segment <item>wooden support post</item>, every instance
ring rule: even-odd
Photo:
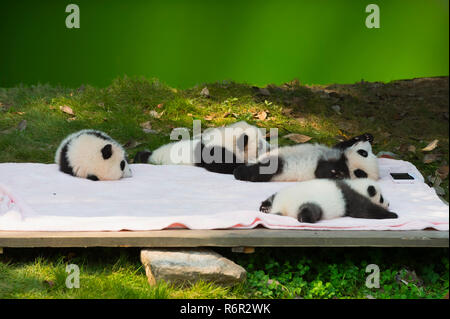
[[[3,254],[3,249],[4,248],[0,247],[0,254]]]

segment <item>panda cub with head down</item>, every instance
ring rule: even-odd
[[[321,220],[326,220],[346,216],[357,218],[378,219],[388,219],[397,218],[397,214],[390,212],[387,208],[389,205],[381,193],[380,188],[375,181],[365,178],[350,180],[351,179],[342,180],[318,179],[298,183],[294,186],[285,188],[274,194],[264,201],[259,208],[261,212],[293,217],[300,222],[307,223],[314,223]]]
[[[147,163],[161,165],[193,165],[198,167],[202,167],[211,172],[226,174],[232,174],[237,167],[247,163],[255,163],[258,157],[269,150],[270,144],[265,140],[265,136],[260,128],[249,124],[244,121],[240,121],[225,127],[211,128],[207,129],[200,135],[195,137],[191,140],[182,140],[164,145],[153,151],[142,151],[137,153],[133,163]]]
[[[70,175],[89,179],[94,181],[101,180],[117,180],[123,177],[131,177],[132,173],[127,161],[125,152],[121,145],[105,133],[97,130],[82,130],[68,136],[62,141],[57,150],[55,156],[55,161],[61,171]]]
[[[258,162],[254,164],[243,165],[237,168],[233,173],[236,179],[246,181],[258,182],[281,181],[305,181],[318,178],[340,179],[349,178],[369,178],[375,180],[379,179],[379,170],[376,156],[372,152],[371,142],[374,140],[371,134],[367,133],[342,142],[332,147],[319,144],[303,144],[281,147],[265,154],[258,158]],[[273,168],[268,172],[269,167]]]

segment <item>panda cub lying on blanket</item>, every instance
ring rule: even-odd
[[[96,181],[101,180],[117,180],[123,177],[131,177],[132,173],[127,161],[125,152],[121,145],[105,133],[100,131],[88,129],[79,131],[70,135],[63,140],[56,151],[55,157],[55,161],[61,171],[67,174]]]
[[[388,219],[397,218],[396,214],[387,210],[389,204],[383,197],[376,181],[365,178],[350,180],[341,180],[319,179],[301,182],[291,187],[284,188],[261,203],[260,209],[261,212],[293,217],[300,222],[309,223],[346,216],[357,218],[378,219]]]
[[[319,144],[302,144],[282,147],[268,152],[259,157],[257,163],[242,165],[236,168],[233,173],[236,179],[245,181],[258,182],[283,181],[304,181],[319,178],[339,179],[350,178],[369,178],[375,180],[379,179],[379,173],[377,159],[372,152],[371,142],[373,141],[373,136],[367,133],[340,143],[331,148],[327,146]],[[267,168],[274,163],[272,172],[267,172]]]
[[[211,128],[204,131],[200,136],[196,136],[191,140],[183,140],[167,144],[160,147],[153,151],[146,150],[137,153],[134,159],[134,163],[147,163],[161,165],[194,165],[198,167],[202,167],[211,172],[226,174],[232,174],[237,167],[247,163],[256,162],[257,157],[269,150],[270,144],[265,140],[265,136],[260,128],[249,124],[244,121],[240,121],[225,127]]]

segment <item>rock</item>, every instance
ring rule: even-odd
[[[442,196],[446,195],[445,194],[445,190],[440,186],[436,186],[432,187],[435,189],[437,195]]]
[[[339,105],[334,105],[330,107],[338,114],[341,114],[341,109]]]
[[[259,94],[263,95],[264,96],[268,96],[270,95],[270,91],[266,88],[259,88]]]
[[[210,96],[210,95],[209,91],[207,87],[205,87],[201,90],[200,94],[202,97],[209,98]]]
[[[146,274],[150,285],[154,285],[161,280],[176,284],[181,284],[187,282],[193,283],[200,280],[223,285],[233,285],[245,281],[246,277],[246,273],[245,269],[215,252],[208,249],[194,248],[182,248],[180,249],[145,249],[141,250],[141,261],[145,267]]]
[[[290,139],[291,140],[297,143],[303,143],[307,142],[312,139],[312,138],[306,135],[294,133],[292,133],[284,136],[284,138]]]

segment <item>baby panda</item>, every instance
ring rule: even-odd
[[[191,140],[183,140],[164,145],[153,151],[142,151],[137,153],[134,160],[135,163],[148,163],[162,165],[194,165],[215,173],[232,174],[237,167],[246,163],[255,163],[258,157],[269,150],[270,144],[265,140],[265,136],[260,128],[250,125],[246,121],[241,121],[225,127],[214,128],[210,128],[204,131],[200,136],[196,136]]]
[[[117,180],[123,177],[131,177],[132,173],[126,159],[126,153],[119,143],[103,132],[89,129],[79,131],[70,135],[63,140],[56,151],[55,157],[55,161],[59,166],[59,170],[70,175],[89,179],[94,181],[103,180]]]
[[[388,202],[383,198],[378,185],[375,181],[365,178],[351,180],[347,179],[343,180],[317,179],[298,183],[294,186],[285,188],[270,197],[263,202],[260,207],[261,212],[293,217],[300,222],[309,223],[314,223],[321,220],[326,220],[346,216],[357,218],[378,219],[388,219],[397,218],[397,214],[387,210]]]
[[[244,165],[237,167],[233,173],[236,179],[246,181],[258,182],[281,181],[304,181],[319,178],[339,179],[352,178],[369,178],[375,180],[379,179],[379,170],[376,156],[372,152],[371,142],[374,140],[371,134],[367,133],[342,142],[332,147],[319,144],[300,144],[292,146],[281,147],[260,156],[257,163],[253,164]]]

